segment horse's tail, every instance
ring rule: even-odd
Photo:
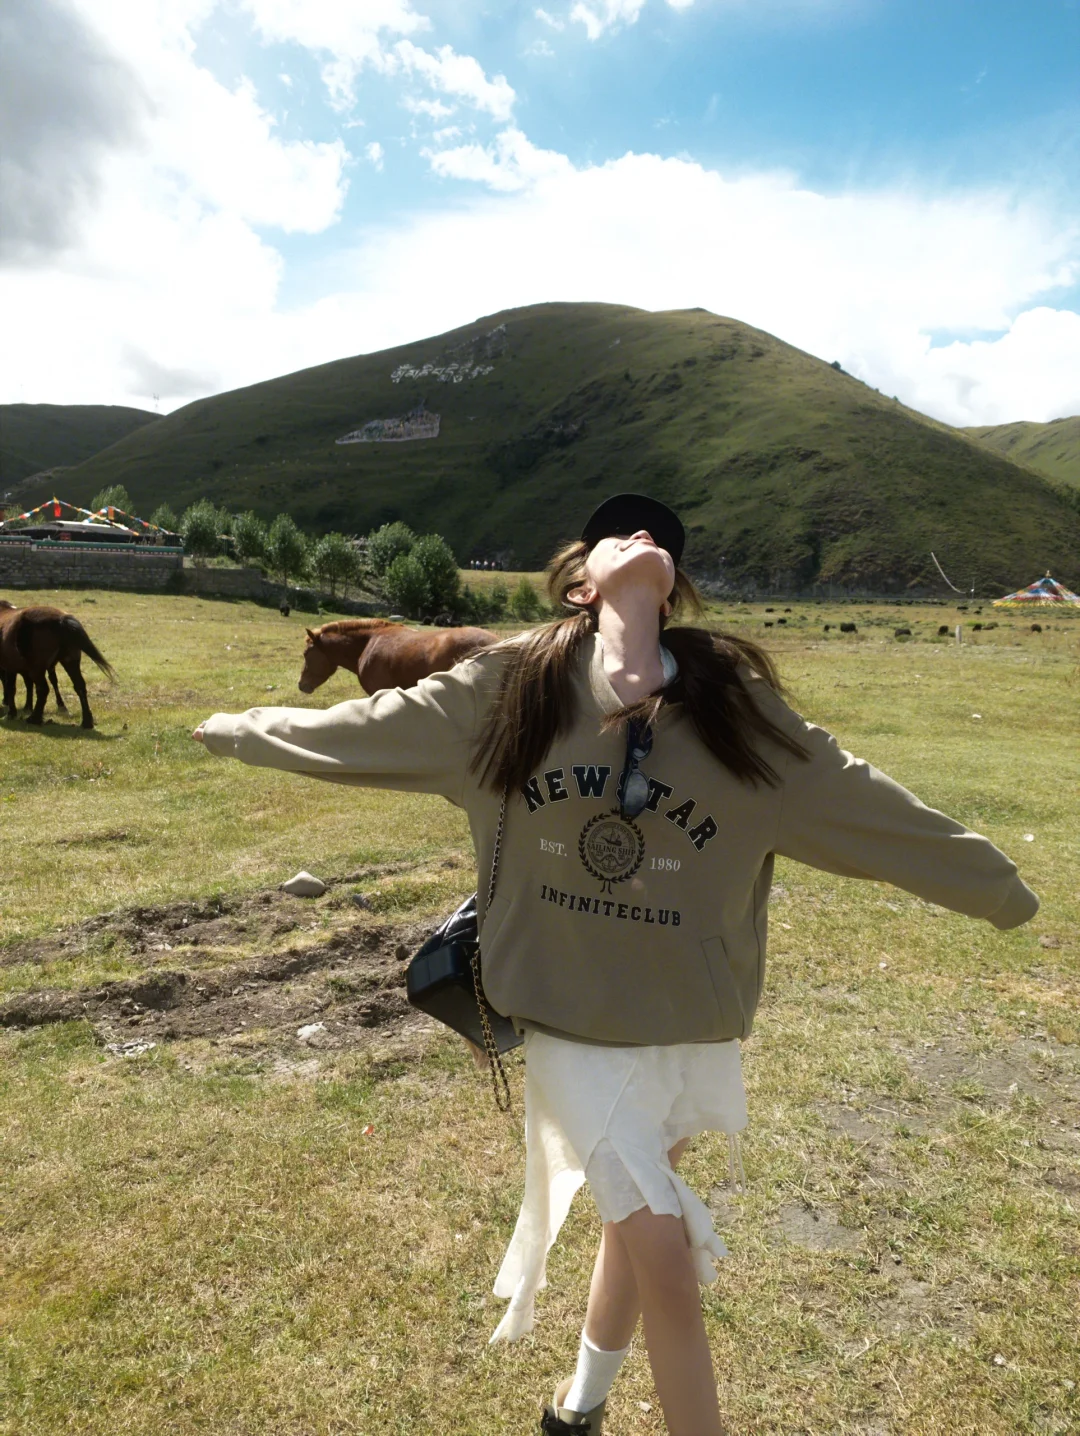
[[[114,670],[90,638],[80,621],[72,615],[65,615],[61,621],[62,626],[74,641],[79,650],[93,661],[111,680],[116,681],[116,675]]]

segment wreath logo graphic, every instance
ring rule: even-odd
[[[579,857],[587,871],[600,882],[605,893],[612,893],[614,883],[626,881],[636,873],[644,857],[645,845],[643,834],[635,822],[622,816],[618,808],[609,813],[600,813],[591,818],[582,829],[578,844]]]

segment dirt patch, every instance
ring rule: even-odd
[[[104,936],[120,937],[146,960],[147,970],[134,977],[78,990],[46,989],[19,994],[0,1004],[0,1026],[22,1028],[75,1019],[88,1019],[104,1044],[161,1043],[193,1038],[253,1040],[280,1055],[283,1076],[305,1064],[305,1052],[363,1045],[374,1033],[429,1032],[434,1024],[407,1005],[404,982],[407,959],[432,928],[430,922],[389,925],[352,903],[351,893],[330,894],[314,902],[271,891],[247,897],[107,914],[67,931],[7,949],[6,961],[44,961],[45,954],[73,956]],[[258,948],[293,933],[297,939],[284,950],[258,953]],[[327,932],[316,918],[325,907],[336,908],[334,930]],[[215,948],[245,947],[243,959],[223,962]]]
[[[133,956],[144,957],[148,964],[177,962],[204,948],[245,947],[268,943],[307,924],[323,909],[351,909],[356,895],[346,889],[415,869],[415,863],[395,863],[368,867],[342,877],[326,879],[328,892],[312,906],[314,900],[296,898],[276,888],[245,895],[222,895],[203,900],[117,910],[101,914],[67,928],[0,948],[0,966],[54,962],[85,954],[106,943],[121,943]]]
[[[817,1251],[829,1252],[858,1250],[862,1244],[862,1233],[842,1225],[828,1208],[809,1208],[799,1203],[789,1203],[781,1207],[776,1219],[770,1226],[769,1239],[772,1245],[790,1244]]]
[[[1047,1038],[1013,1040],[992,1053],[974,1053],[957,1043],[943,1042],[918,1054],[909,1054],[907,1060],[913,1072],[936,1096],[957,1096],[968,1100],[980,1094],[994,1105],[1004,1104],[1017,1095],[1030,1096],[1044,1101],[1056,1095],[1065,1099],[1080,1100],[1080,1082],[1075,1071],[1064,1071],[1060,1056],[1069,1050]]]

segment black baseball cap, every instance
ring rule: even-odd
[[[677,515],[665,504],[648,496],[630,493],[623,493],[608,498],[593,512],[582,530],[581,539],[591,548],[602,539],[608,537],[629,535],[641,530],[647,531],[659,547],[666,549],[677,566],[680,561],[685,541],[684,527]]]

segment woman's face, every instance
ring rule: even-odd
[[[669,553],[656,544],[647,530],[642,529],[632,534],[607,537],[596,543],[589,554],[586,563],[587,580],[572,595],[580,603],[590,605],[599,600],[611,600],[633,588],[645,591],[655,597],[658,608],[664,608],[675,582],[675,565]]]

